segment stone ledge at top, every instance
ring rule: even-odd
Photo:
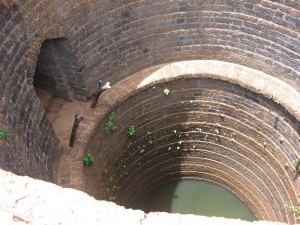
[[[263,221],[247,222],[242,220],[190,215],[171,214],[160,212],[152,212],[146,215],[143,211],[128,209],[111,202],[99,201],[83,192],[68,188],[63,188],[51,183],[33,179],[25,176],[18,176],[10,172],[0,170],[0,220],[1,224],[10,225],[43,225],[74,225],[78,224],[99,225],[117,225],[121,224],[136,225],[155,225],[160,224],[169,225],[191,225],[195,224],[230,225],[285,225],[283,223]]]

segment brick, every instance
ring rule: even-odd
[[[48,46],[38,64],[44,71],[43,75],[34,77],[35,83],[67,99],[85,99],[93,93],[97,85],[96,81],[100,79],[117,84],[128,78],[134,82],[138,82],[131,75],[146,68],[176,61],[210,59],[235,63],[262,71],[279,79],[299,92],[299,19],[299,2],[291,0],[281,0],[277,3],[270,1],[252,1],[215,0],[205,2],[201,1],[164,1],[99,1],[92,4],[87,2],[67,2],[55,1],[50,3],[46,1],[29,3],[15,2],[0,3],[0,26],[1,32],[0,40],[2,44],[0,48],[1,72],[0,78],[1,112],[6,114],[5,122],[10,129],[16,132],[17,142],[3,151],[4,161],[0,158],[1,166],[17,173],[22,173],[49,180],[54,179],[52,170],[59,159],[51,156],[51,149],[55,155],[59,150],[58,141],[51,129],[50,124],[32,92],[31,80],[34,76],[39,46],[46,38],[62,38],[55,50]],[[171,93],[170,98],[162,98],[161,102],[156,102],[146,90],[139,97],[132,91],[132,98],[128,100],[129,108],[117,107],[120,114],[131,107],[135,109],[140,101],[145,101],[142,114],[148,117],[140,121],[140,112],[133,112],[122,119],[124,127],[131,121],[140,122],[142,126],[149,125],[152,129],[151,121],[160,119],[164,113],[172,119],[161,122],[162,126],[178,120],[172,114],[172,109],[163,108],[173,103],[175,111],[193,117],[187,109],[181,110],[183,106],[175,104],[176,98],[184,100],[210,101],[215,98],[220,104],[229,101],[254,117],[260,117],[268,126],[268,132],[276,150],[270,150],[269,157],[278,154],[276,159],[282,164],[285,158],[293,158],[287,149],[290,145],[294,150],[299,147],[296,141],[298,122],[282,108],[256,94],[252,94],[241,88],[229,88],[228,84],[219,82],[219,92],[208,95],[206,91],[201,90],[188,82],[179,81],[171,85],[177,92]],[[270,189],[265,188],[262,195],[272,199],[274,206],[282,203],[273,193],[277,193],[277,186],[280,193],[287,193],[280,179],[266,179],[265,183]],[[108,152],[96,152],[107,161],[113,155],[108,153],[121,139],[117,138],[105,144],[98,140],[92,140]],[[249,126],[258,127],[259,122],[228,109],[222,109],[245,123],[244,130]],[[271,137],[270,133],[286,134],[287,129],[291,129],[289,146],[278,142],[279,137],[275,135]],[[271,129],[274,125],[274,114],[285,117],[289,126],[280,121],[276,130]],[[249,128],[249,135],[258,139],[255,144],[259,148],[264,137]],[[281,220],[285,210],[280,208],[278,216],[272,214],[271,204],[267,203],[270,217]],[[128,93],[128,87],[123,89],[119,100],[113,104],[117,106]],[[204,103],[202,109],[209,114],[218,113],[215,108],[207,108]],[[110,97],[103,98],[105,110],[112,105]],[[292,175],[291,171],[282,171],[278,165],[274,170],[288,176]],[[141,185],[131,189],[128,199],[133,199],[134,193]],[[234,98],[217,94],[223,92],[239,96]],[[182,86],[190,87],[191,91],[180,93]],[[28,153],[26,163],[22,161],[23,151]],[[271,108],[271,112],[259,111],[260,107]],[[203,86],[216,88],[208,82],[204,82]],[[209,117],[204,113],[201,118],[213,118],[217,121],[217,117]],[[81,181],[77,179],[73,182],[79,187]],[[128,152],[124,152],[124,157],[131,159]],[[72,182],[70,177],[77,178],[73,173],[66,181]],[[151,152],[151,158],[157,157],[156,152]],[[180,158],[182,153],[178,152],[173,155]],[[239,168],[250,176],[246,168]],[[243,145],[251,145],[248,139]],[[154,181],[148,188],[156,186]],[[29,12],[30,5],[35,13]],[[187,121],[180,117],[182,124]],[[154,114],[150,114],[151,110],[156,110]],[[120,175],[120,184],[124,181]],[[95,177],[95,183],[101,180]],[[97,130],[102,133],[102,126]],[[262,172],[256,168],[254,172]],[[201,140],[206,136],[200,135]],[[284,199],[290,198],[285,194]],[[149,162],[143,158],[145,164]],[[26,69],[27,75],[23,77]],[[249,79],[241,76],[243,80]],[[198,153],[203,156],[203,152]]]

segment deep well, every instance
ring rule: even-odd
[[[129,207],[146,193],[171,180],[185,177],[212,181],[230,189],[252,210],[258,219],[295,224],[295,214],[285,204],[298,205],[299,180],[296,169],[299,158],[300,133],[300,56],[300,2],[296,0],[142,0],[27,0],[15,1],[1,0],[0,7],[0,97],[0,128],[7,128],[14,138],[12,142],[1,141],[0,168],[19,174],[84,191],[100,200],[112,200],[121,205]],[[26,223],[40,224],[35,217],[14,210],[25,195],[31,201],[45,194],[37,190],[40,185],[49,189],[49,194],[60,196],[68,191],[75,199],[78,193],[68,189],[61,189],[46,183],[1,172],[4,181],[0,199],[16,187],[12,183],[24,182],[34,186],[35,193],[24,184],[24,196],[17,195],[15,204],[10,204],[11,198],[0,202],[3,218]],[[114,216],[126,219],[132,213],[133,223],[142,224],[172,223],[191,224],[190,220],[183,216],[164,218],[165,214],[144,214],[143,212],[126,210],[109,203],[95,201],[90,204],[104,204],[109,213],[93,212],[98,222],[116,223]],[[45,95],[40,95],[41,88],[58,97],[55,101],[61,104],[55,115],[64,110],[65,120],[61,123],[55,122],[55,117],[45,101]],[[111,82],[112,88],[101,95],[96,108],[89,108],[90,98],[97,89],[100,78],[104,82]],[[84,113],[85,119],[80,123],[74,147],[68,147],[70,132],[75,113]],[[114,124],[118,127],[117,131],[106,134],[103,130],[111,112],[116,114]],[[95,157],[94,165],[83,167],[83,158],[88,152]],[[127,135],[129,125],[136,125],[136,135],[130,139]],[[71,199],[65,198],[66,206],[75,207]],[[80,212],[73,214],[75,222],[80,220]],[[110,207],[117,207],[120,212],[109,211]],[[164,94],[164,90],[169,90],[169,95]]]

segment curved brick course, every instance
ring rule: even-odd
[[[298,154],[297,132],[298,122],[294,123],[293,116],[289,115],[278,105],[274,101],[227,82],[208,79],[196,78],[192,79],[181,79],[167,83],[157,84],[133,96],[117,107],[112,109],[117,115],[115,123],[119,128],[117,132],[112,134],[104,134],[102,130],[107,120],[103,119],[93,138],[98,140],[97,149],[92,145],[87,151],[92,153],[96,158],[95,166],[89,169],[87,184],[87,191],[98,198],[114,199],[122,205],[130,206],[141,195],[152,190],[160,184],[176,178],[184,177],[209,179],[228,187],[244,200],[259,218],[263,220],[289,221],[294,219],[287,217],[288,213],[284,203],[297,201],[297,192],[294,179],[295,173],[292,168],[285,170],[285,164],[296,159]],[[126,136],[127,128],[131,124],[136,125],[137,136],[131,140]],[[240,194],[236,179],[249,189]],[[147,132],[151,132],[153,139],[152,144],[147,141]],[[256,199],[261,193],[264,197],[260,198],[262,206],[257,209],[258,204]],[[164,96],[163,91],[167,86],[170,90],[170,96]],[[218,179],[220,171],[227,174],[226,179]],[[275,118],[287,118],[282,120],[274,127]],[[283,136],[285,141],[280,142]]]
[[[300,2],[293,0],[280,0],[276,2],[269,0],[183,0],[140,0],[117,1],[101,0],[83,1],[43,0],[13,1],[1,0],[0,5],[0,125],[7,128],[13,135],[13,142],[2,144],[0,154],[0,167],[16,173],[54,182],[84,190],[99,199],[110,198],[121,204],[128,206],[163,182],[182,177],[212,180],[231,189],[251,208],[258,218],[291,223],[295,222],[293,216],[284,205],[287,201],[297,205],[298,179],[294,180],[295,173],[293,164],[299,159],[300,81],[299,77],[300,41]],[[85,119],[80,126],[75,147],[70,149],[57,137],[43,107],[34,90],[34,85],[46,89],[63,98],[70,100],[88,100],[96,89],[99,79],[113,83],[112,89],[102,95],[96,109],[86,112]],[[102,130],[110,111],[117,111],[118,131],[111,135],[104,135]],[[92,168],[83,168],[82,159],[86,152],[92,153],[97,160]],[[137,126],[137,135],[129,147],[126,129],[131,123]],[[146,141],[149,129],[156,137],[152,144]],[[167,86],[170,90],[170,96],[164,96],[163,91]],[[282,100],[280,105],[275,104],[274,100]],[[165,170],[164,174],[157,173],[158,169]]]

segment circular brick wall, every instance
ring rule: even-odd
[[[158,84],[151,86],[131,97],[111,110],[116,114],[116,118],[113,122],[119,129],[115,132],[104,133],[103,130],[108,118],[102,120],[91,140],[90,147],[87,151],[93,154],[96,159],[94,166],[86,169],[88,178],[86,191],[99,199],[114,200],[121,205],[130,206],[142,196],[166,182],[184,177],[209,180],[222,185],[230,189],[246,203],[260,220],[293,221],[293,217],[285,206],[286,202],[297,202],[294,178],[296,174],[293,165],[286,169],[285,165],[298,159],[298,132],[299,122],[280,105],[269,99],[228,82],[206,78],[193,78],[189,79],[179,79],[171,82]],[[130,125],[136,125],[136,135],[131,138],[127,136],[127,130]],[[167,97],[163,92],[166,88],[171,91]]]
[[[98,80],[109,81],[116,86],[126,80],[135,82],[134,74],[147,68],[151,71],[161,64],[187,60],[215,60],[234,63],[263,72],[281,81],[299,94],[300,5],[299,1],[283,0],[277,2],[266,0],[209,0],[205,1],[187,0],[160,1],[154,0],[141,1],[75,0],[70,1],[56,0],[29,0],[25,2],[4,0],[0,4],[0,60],[0,124],[12,133],[14,141],[1,146],[0,157],[0,167],[19,174],[25,174],[36,178],[58,182],[58,167],[62,155],[67,155],[70,149],[62,149],[43,108],[33,88],[36,68],[40,67],[38,60],[44,51],[42,47],[51,40],[64,40],[59,49],[61,67],[66,68],[51,90],[57,90],[66,83],[70,92],[60,94],[67,99],[88,99],[96,89]],[[274,92],[275,99],[261,96],[261,91],[245,87],[242,79],[232,83],[195,78],[190,80],[180,80],[158,85],[155,89],[131,89],[125,86],[120,89],[112,89],[119,98],[113,104],[103,96],[99,115],[88,115],[82,127],[87,129],[82,151],[92,152],[96,157],[95,167],[84,171],[83,182],[87,179],[87,191],[100,198],[114,198],[121,204],[129,205],[142,195],[165,181],[181,177],[194,177],[212,180],[233,190],[256,214],[257,218],[293,222],[293,217],[283,204],[287,201],[296,204],[297,180],[293,181],[295,173],[293,166],[284,169],[285,164],[298,160],[298,124],[297,97],[292,96],[282,99],[282,104],[278,105],[273,102],[282,96]],[[116,111],[119,130],[111,136],[104,135],[102,130],[106,120],[102,115],[107,115],[112,111]],[[107,182],[103,170],[108,169],[120,190],[108,196],[100,185]],[[137,126],[136,142],[128,148],[127,127],[130,123]],[[146,140],[148,129],[156,136],[152,146]],[[166,171],[161,177],[155,172],[159,167]],[[164,96],[162,91],[167,87],[170,91],[170,96]],[[53,75],[60,70],[48,68]],[[137,149],[144,145],[146,149],[142,153]],[[75,157],[82,165],[82,157]],[[90,123],[95,118],[99,119]]]

